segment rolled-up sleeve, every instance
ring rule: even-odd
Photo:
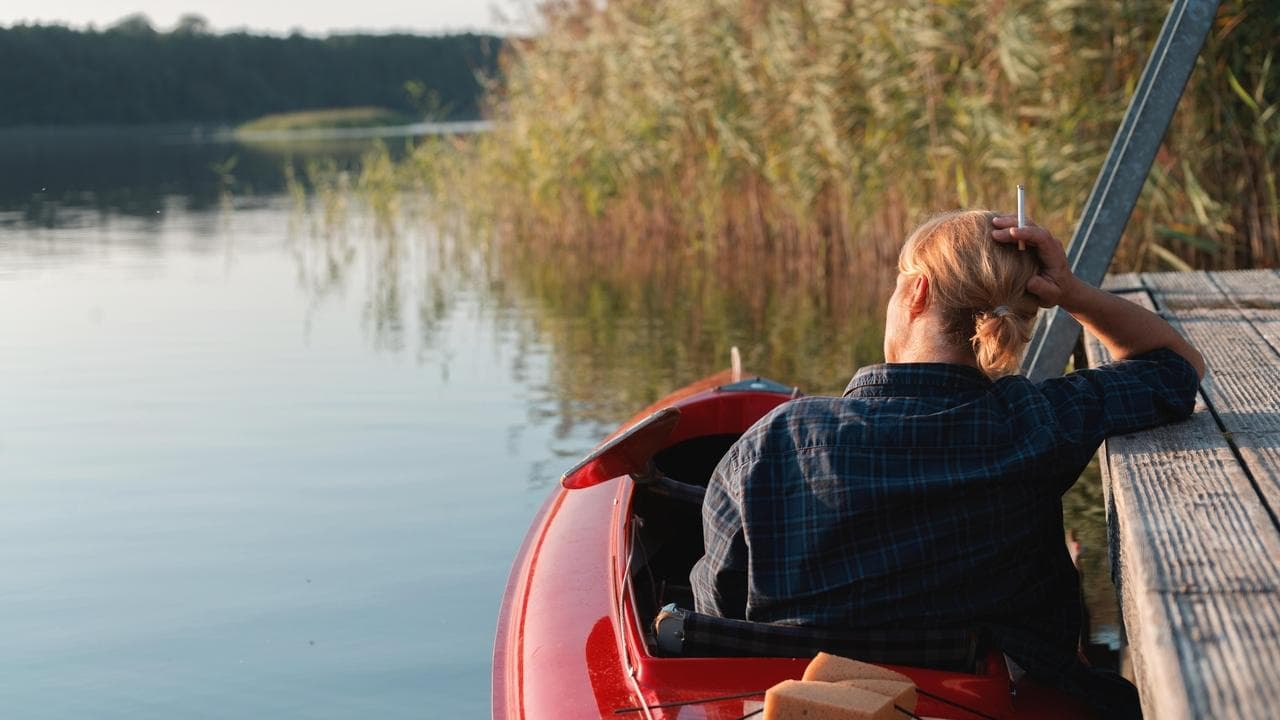
[[[1141,430],[1188,417],[1194,409],[1199,377],[1193,366],[1177,353],[1167,349],[1159,349],[1132,358],[1092,368],[1079,370],[1062,377],[1041,382],[1039,388],[1053,408],[1064,441],[1091,455],[1105,438]]]
[[[726,469],[730,456],[726,456],[711,477],[703,504],[704,555],[693,567],[690,578],[696,607],[697,612],[731,618],[745,619],[748,575],[748,551],[745,541],[740,494],[736,492]]]

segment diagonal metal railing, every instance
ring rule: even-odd
[[[1217,12],[1220,0],[1174,0],[1101,170],[1095,182],[1067,252],[1073,273],[1096,287],[1102,282],[1169,124]],[[1035,381],[1062,374],[1079,337],[1081,326],[1066,312],[1057,308],[1040,316],[1022,363],[1022,372]]]

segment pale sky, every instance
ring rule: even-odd
[[[533,0],[358,0],[354,1],[320,0],[310,3],[294,3],[277,0],[3,0],[0,4],[0,25],[11,26],[19,22],[48,24],[57,23],[83,28],[91,23],[100,29],[131,13],[145,13],[157,29],[169,29],[183,14],[192,13],[205,17],[215,31],[242,29],[275,34],[285,34],[296,28],[309,35],[321,35],[336,31],[440,33],[465,30],[507,33],[526,27]],[[500,16],[505,16],[510,22],[503,24]]]

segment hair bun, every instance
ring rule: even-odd
[[[994,213],[987,211],[958,211],[934,216],[914,230],[905,243],[899,257],[899,274],[924,275],[929,278],[930,302],[936,302],[941,311],[947,333],[958,340],[967,336],[978,365],[988,377],[995,378],[1016,371],[1038,309],[1037,301],[1026,292],[1026,282],[1038,272],[1036,262],[1031,253],[1023,253],[992,240]]]

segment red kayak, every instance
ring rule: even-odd
[[[654,621],[667,603],[692,608],[688,572],[702,553],[701,518],[696,496],[731,443],[768,411],[798,394],[787,387],[762,379],[738,381],[727,370],[675,392],[636,416],[565,476],[537,514],[513,563],[499,615],[493,659],[492,716],[495,720],[559,720],[573,718],[663,718],[736,720],[760,708],[764,690],[783,680],[801,678],[809,657],[688,657],[672,654],[654,629]],[[1025,678],[1013,684],[1003,656],[995,652],[978,657],[968,673],[886,664],[912,678],[922,693],[916,714],[929,718],[1069,719],[1091,717],[1080,703],[1054,690]]]

